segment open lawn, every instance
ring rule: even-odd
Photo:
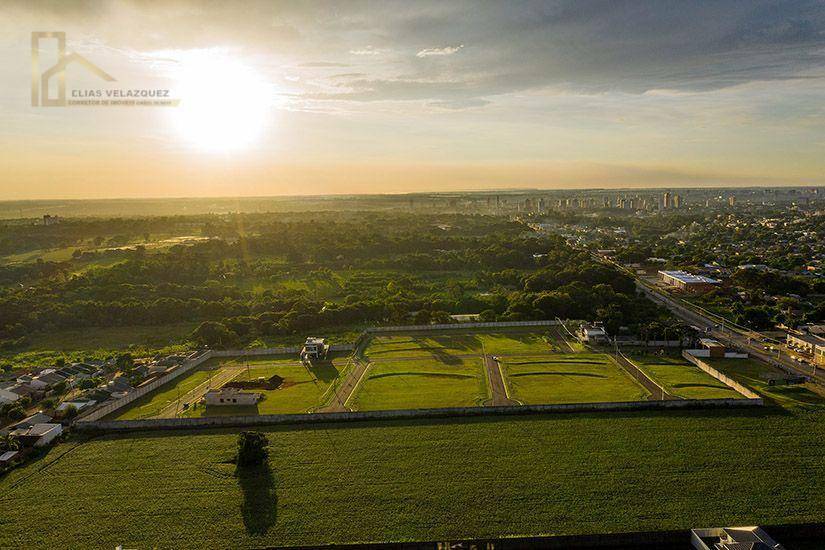
[[[222,363],[221,368],[239,369],[239,373],[231,380],[236,381],[256,380],[261,377],[268,379],[275,375],[285,378],[281,388],[270,390],[256,389],[244,390],[262,393],[264,397],[255,407],[238,407],[226,406],[208,407],[198,405],[186,412],[185,416],[203,416],[249,414],[284,414],[303,413],[322,404],[321,400],[328,387],[333,383],[346,363],[346,358],[337,358],[317,364],[309,369],[299,361],[291,359],[254,358],[247,361],[235,359]]]
[[[358,541],[423,540],[555,533],[561,534],[692,528],[698,525],[739,525],[825,521],[825,463],[821,453],[825,432],[825,414],[768,408],[757,410],[674,411],[450,419],[265,428],[271,442],[269,468],[237,476],[231,463],[238,431],[164,432],[99,438],[77,446],[59,445],[45,457],[0,479],[0,548],[112,548],[120,544],[127,548],[246,548],[273,545],[318,545]]]
[[[743,396],[681,357],[633,354],[630,358],[636,365],[673,395],[687,399],[706,399],[743,398]]]
[[[527,356],[502,358],[501,362],[511,396],[524,404],[541,404],[633,401],[646,399],[648,392],[622,370],[604,354],[590,353],[578,353],[576,354],[558,354],[550,356]]]
[[[353,410],[382,410],[424,408],[476,406],[488,397],[483,371],[481,357],[466,359],[454,359],[447,362],[441,362],[429,359],[421,359],[386,361],[378,361],[369,368],[352,401]]]
[[[489,355],[516,355],[548,353],[569,350],[555,327],[532,327],[528,329],[488,329],[470,330],[450,329],[442,331],[424,331],[400,335],[400,334],[373,336],[364,354],[373,360],[404,357],[429,357],[441,359],[453,356],[463,357],[485,353]]]
[[[98,327],[79,330],[64,330],[30,335],[27,347],[31,349],[61,351],[92,350],[101,349],[114,351],[144,348],[160,348],[183,343],[187,340],[192,331],[197,327],[198,323],[179,323],[156,326]]]
[[[165,416],[175,416],[174,412],[179,411],[182,404],[178,403],[179,397],[205,383],[218,372],[217,364],[207,366],[189,372],[170,382],[153,392],[137,399],[124,408],[111,414],[115,420],[123,420],[142,419],[156,417],[165,409],[174,404],[176,405],[171,414]]]
[[[820,387],[809,384],[785,385],[769,385],[768,377],[773,376],[782,376],[782,371],[766,364],[752,359],[705,359],[710,365],[739,382],[764,396],[768,402],[788,407],[815,408],[825,408],[825,398]]]

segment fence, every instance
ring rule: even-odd
[[[106,421],[86,421],[76,424],[76,428],[83,431],[112,432],[145,431],[201,428],[238,427],[289,424],[310,424],[405,419],[426,419],[515,415],[529,415],[553,413],[635,411],[671,409],[735,408],[762,405],[761,400],[741,399],[707,399],[703,400],[674,400],[561,404],[484,407],[477,407],[351,412],[290,414],[247,416],[223,416]]]
[[[215,352],[210,349],[192,358],[176,369],[169,373],[160,377],[146,385],[136,389],[118,400],[103,405],[89,412],[77,421],[78,424],[98,420],[108,415],[169,382],[192,370],[212,357]]]
[[[669,400],[678,399],[665,390],[663,387],[651,378],[640,368],[621,352],[617,350],[617,355],[615,359],[618,364],[644,387],[649,391],[654,399],[659,400]]]
[[[404,331],[421,331],[434,330],[455,329],[480,328],[501,328],[527,326],[554,326],[562,323],[556,320],[539,320],[537,321],[521,321],[499,322],[480,322],[441,324],[423,325],[415,325],[380,327],[372,327],[365,329],[365,333],[399,332]]]
[[[654,347],[656,348],[669,347],[681,347],[686,344],[686,341],[680,340],[652,340],[622,339],[618,338],[614,340],[617,345],[622,346]]]
[[[260,348],[237,350],[211,350],[212,357],[249,357],[258,356],[281,355],[289,355],[301,353],[302,346],[294,346],[292,347],[270,348]],[[344,351],[352,351],[354,348],[354,344],[332,344],[329,349],[331,352]]]
[[[748,388],[720,372],[704,361],[693,355],[686,350],[681,353],[684,358],[698,367],[710,375],[738,392],[749,399],[747,400],[758,401],[759,406],[763,404],[763,398]]]
[[[245,357],[298,354],[302,348],[294,347],[245,349],[241,350],[208,350],[199,354],[190,355],[188,360],[179,367],[171,372],[147,384],[136,389],[120,399],[102,405],[79,418],[77,422],[88,422],[98,420],[116,411],[184,374],[189,372],[209,359],[216,357]],[[351,351],[355,348],[353,344],[336,344],[330,346],[330,351]]]

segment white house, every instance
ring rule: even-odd
[[[587,325],[585,324],[580,327],[578,335],[581,341],[591,343],[605,343],[609,341],[609,338],[604,328],[599,325]]]
[[[325,357],[329,348],[325,343],[325,339],[316,337],[308,337],[301,352],[301,359],[311,359],[309,360],[319,359]]]
[[[49,445],[51,442],[62,434],[62,425],[57,423],[39,423],[27,428],[19,428],[11,432],[12,436],[21,441],[22,444],[27,446],[42,447]]]
[[[214,389],[210,390],[204,395],[203,402],[208,406],[243,405],[255,405],[261,398],[263,394],[250,392],[243,392],[237,388],[227,387],[228,388]]]

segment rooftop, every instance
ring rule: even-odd
[[[680,270],[675,271],[660,271],[659,273],[673,278],[686,284],[697,284],[701,283],[710,284],[720,284],[719,280],[714,279],[700,275],[696,275]]]

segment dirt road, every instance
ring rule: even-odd
[[[484,404],[488,406],[508,406],[519,405],[519,402],[509,397],[508,396],[500,365],[492,356],[484,355],[484,362],[488,380],[489,380],[492,398]]]
[[[371,363],[359,360],[354,360],[354,364],[352,368],[342,381],[334,390],[333,398],[329,404],[319,409],[318,412],[347,412],[351,410],[347,407],[347,403],[360,383],[365,377]]]
[[[192,404],[199,401],[209,389],[219,388],[239,375],[244,369],[242,366],[235,368],[225,368],[221,370],[209,379],[172,401],[157,414],[154,418],[174,418],[179,407],[186,403]]]

